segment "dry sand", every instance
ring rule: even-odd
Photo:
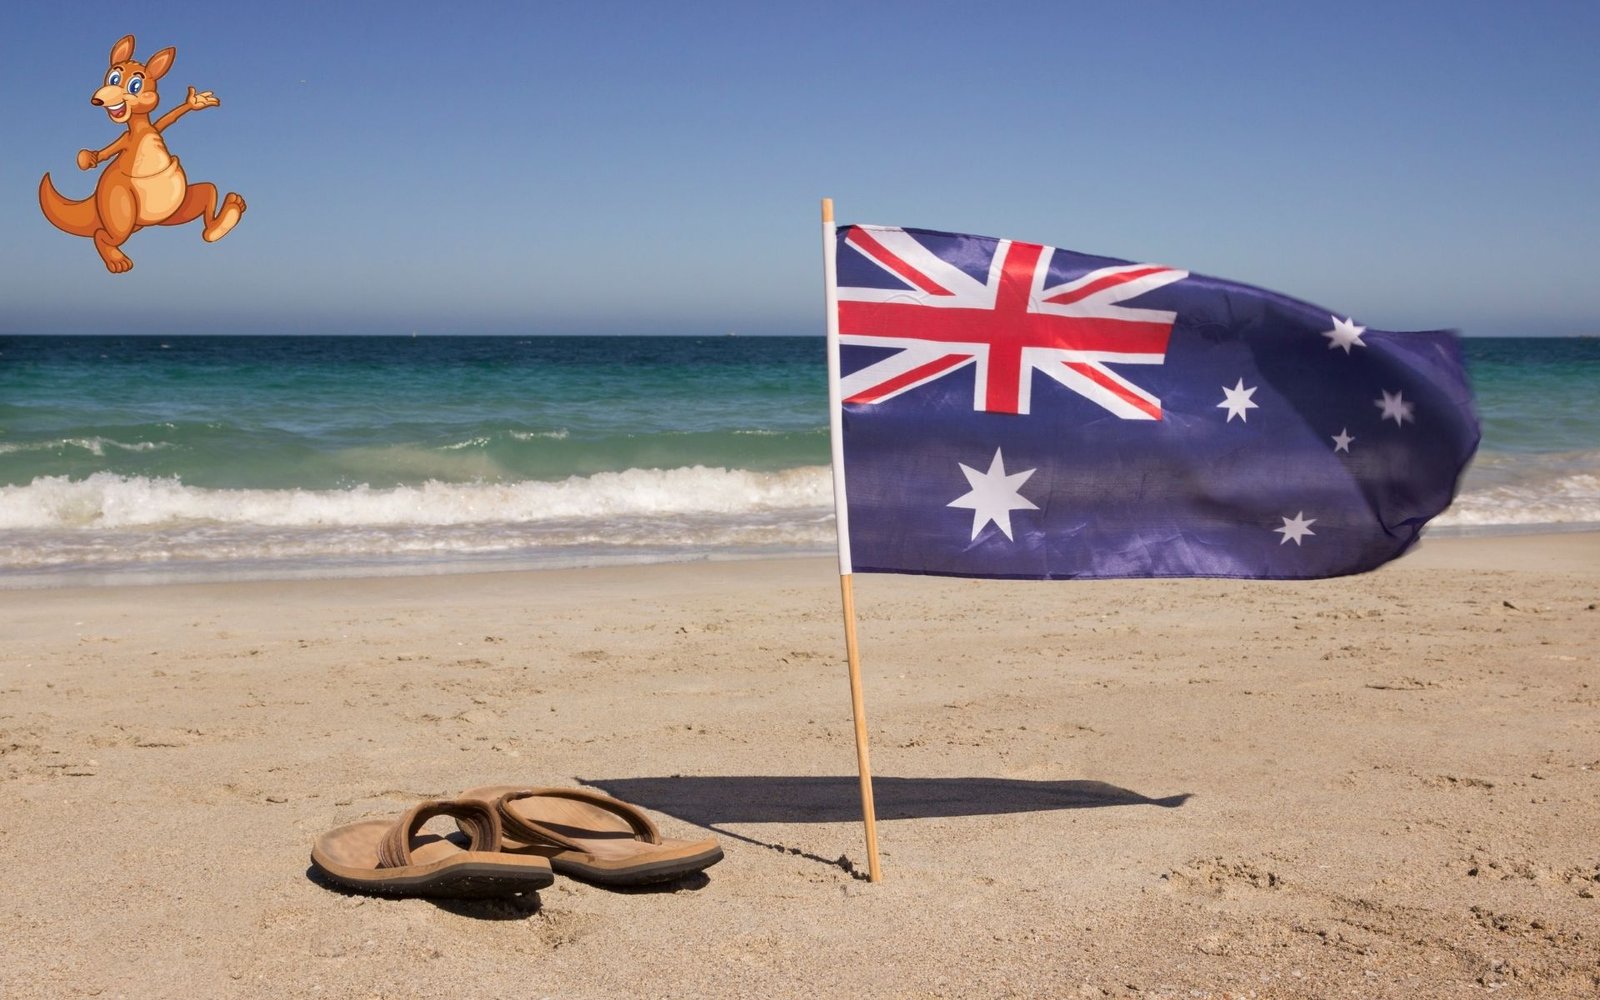
[[[1369,576],[1309,583],[1150,581],[1039,584],[858,576],[856,587],[885,881],[867,883],[836,579],[827,559],[422,578],[0,592],[1,993],[3,997],[658,997],[1595,996],[1600,974],[1600,534],[1430,541],[1416,554]],[[364,898],[332,890],[308,875],[308,845],[319,830],[480,783],[588,784],[650,807],[669,835],[717,834],[728,856],[705,877],[659,891],[613,892],[562,879],[532,899],[458,904]]]

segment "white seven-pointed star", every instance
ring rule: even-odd
[[[1355,440],[1355,437],[1348,434],[1347,428],[1342,428],[1340,434],[1330,438],[1335,442],[1335,452],[1342,451],[1348,453],[1350,443]]]
[[[1258,408],[1258,404],[1251,401],[1251,397],[1258,387],[1244,387],[1241,376],[1233,390],[1223,386],[1225,397],[1223,402],[1217,404],[1218,408],[1224,408],[1228,410],[1227,423],[1236,416],[1240,418],[1242,422],[1247,422],[1247,409]]]
[[[1009,540],[1013,539],[1009,512],[1020,509],[1038,509],[1037,505],[1020,495],[1019,488],[1037,469],[1031,469],[1009,475],[1004,470],[1001,449],[997,448],[989,470],[983,474],[958,462],[971,487],[969,492],[946,505],[950,507],[967,508],[973,510],[973,520],[971,540],[975,540],[982,529],[990,522],[995,523]]]
[[[1364,348],[1369,346],[1360,338],[1367,328],[1353,323],[1350,319],[1341,320],[1336,317],[1331,317],[1334,325],[1333,329],[1322,334],[1330,339],[1329,349],[1342,348],[1348,356],[1353,345]]]
[[[1411,402],[1403,400],[1401,391],[1397,391],[1392,394],[1386,390],[1382,390],[1382,398],[1374,401],[1374,405],[1382,409],[1383,413],[1380,419],[1386,420],[1392,418],[1398,426],[1403,426],[1404,422],[1409,420],[1414,422],[1413,410],[1415,405]]]
[[[1281,545],[1293,540],[1298,546],[1302,544],[1302,537],[1316,534],[1308,527],[1318,519],[1304,519],[1303,511],[1299,511],[1293,519],[1286,517],[1282,518],[1283,526],[1273,530],[1280,533],[1284,536],[1280,543]]]

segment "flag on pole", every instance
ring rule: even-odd
[[[1273,292],[1163,266],[1132,263],[1015,241],[914,229],[848,225],[835,230],[829,299],[836,302],[835,386],[842,463],[835,476],[841,512],[841,570],[1038,579],[1140,577],[1316,578],[1368,571],[1408,550],[1426,522],[1447,507],[1480,438],[1458,344],[1450,332],[1391,333]]]

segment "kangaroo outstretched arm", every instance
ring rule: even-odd
[[[158,132],[162,132],[189,111],[219,106],[220,102],[211,91],[198,92],[191,85],[188,89],[188,97],[155,122],[154,127]]]

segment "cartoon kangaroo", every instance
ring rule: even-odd
[[[217,208],[218,189],[211,183],[188,183],[177,157],[170,154],[161,133],[188,112],[221,104],[211,91],[199,92],[189,86],[187,99],[152,124],[149,117],[159,102],[156,83],[173,66],[176,48],[163,48],[143,64],[132,59],[136,40],[127,34],[113,46],[104,83],[91,96],[91,105],[105,108],[111,122],[125,126],[125,132],[103,150],[80,150],[76,162],[83,171],[107,161],[91,198],[75,202],[57,193],[47,172],[39,187],[39,203],[47,220],[65,233],[93,238],[97,250],[110,273],[127,272],[134,264],[119,248],[133,232],[150,225],[177,225],[204,218],[203,238],[209,243],[221,239],[236,225],[247,206],[237,193],[228,193]]]

